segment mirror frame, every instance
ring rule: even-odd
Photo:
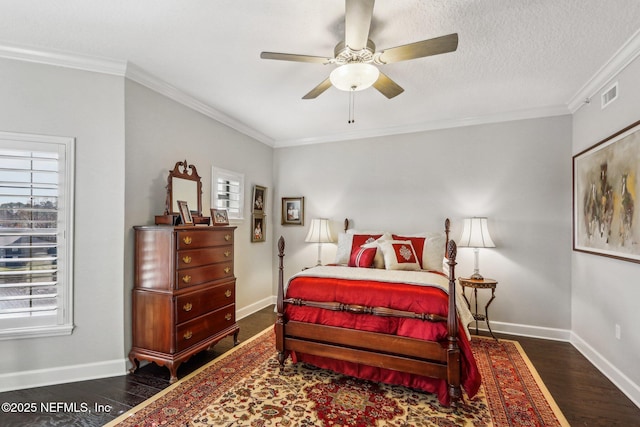
[[[202,212],[202,185],[201,178],[198,174],[196,167],[193,164],[189,165],[186,160],[176,162],[175,166],[169,173],[167,180],[167,193],[166,200],[165,215],[179,215],[179,212],[175,212],[172,210],[173,204],[173,179],[178,178],[197,182],[196,183],[197,189],[197,215],[200,216]],[[189,209],[192,210],[195,208],[190,206]]]

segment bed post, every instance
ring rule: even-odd
[[[445,246],[445,252],[444,257],[447,258],[448,258],[448,247],[450,231],[450,222],[449,218],[446,218],[445,221],[445,233],[446,237]]]
[[[461,397],[461,390],[460,386],[461,378],[461,368],[460,349],[458,343],[458,319],[456,305],[456,287],[455,270],[457,251],[456,241],[450,240],[447,245],[447,250],[449,270],[449,297],[448,318],[447,322],[448,332],[447,363],[447,375],[448,391],[453,406],[456,406],[457,402]]]
[[[278,279],[277,302],[277,318],[275,326],[276,338],[276,348],[278,352],[278,360],[281,366],[284,366],[285,356],[284,333],[284,283],[283,263],[285,243],[284,238],[281,236],[278,241],[278,248],[279,266]]]

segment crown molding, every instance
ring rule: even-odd
[[[0,41],[0,58],[10,59],[48,65],[58,66],[68,68],[113,75],[124,76],[126,69],[126,61],[83,55],[50,49],[36,48],[23,45],[19,45],[7,43]]]
[[[506,112],[502,113],[458,119],[444,120],[439,120],[403,126],[390,127],[370,130],[349,132],[320,137],[315,137],[276,141],[273,147],[278,148],[342,141],[394,135],[462,127],[511,121],[531,119],[554,116],[569,115],[570,113],[566,105],[552,106]]]
[[[570,112],[573,114],[578,110],[602,89],[640,55],[640,28],[625,43],[578,91],[567,103]]]
[[[205,103],[191,96],[160,79],[154,76],[132,63],[128,63],[126,71],[126,78],[136,82],[148,88],[211,118],[267,145],[273,147],[274,143],[273,139],[263,134],[241,122],[217,110]]]
[[[50,49],[36,48],[8,43],[0,41],[0,58],[43,64],[125,77],[137,82],[188,107],[230,127],[269,146],[273,146],[273,140],[265,135],[185,93],[132,64],[125,61],[83,55]]]

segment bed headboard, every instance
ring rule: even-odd
[[[449,218],[446,218],[444,223],[445,227],[445,237],[446,235],[444,256],[447,260],[449,257],[448,250],[447,250],[449,242],[450,228],[450,222]],[[344,223],[344,232],[346,233],[349,228],[350,224],[350,220],[347,218],[345,218]]]

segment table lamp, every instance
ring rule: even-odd
[[[318,245],[318,254],[317,265],[321,265],[321,248],[323,243],[330,243],[334,242],[334,241],[331,235],[329,224],[329,220],[324,218],[317,219],[312,219],[310,227],[307,235],[304,242],[317,243]]]
[[[487,218],[483,217],[474,217],[464,219],[463,231],[458,246],[461,247],[470,247],[474,249],[475,265],[473,274],[470,278],[477,280],[483,280],[483,276],[479,272],[479,248],[490,248],[495,247],[488,230],[487,222]]]

